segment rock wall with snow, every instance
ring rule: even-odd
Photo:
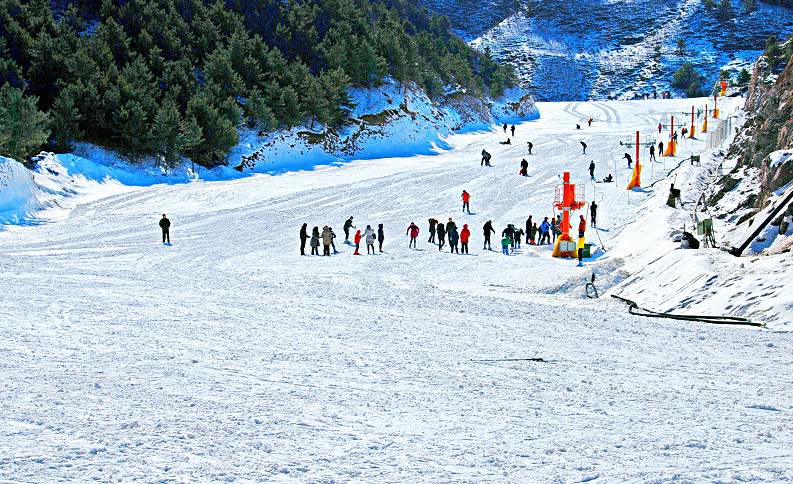
[[[734,167],[716,182],[710,193],[709,201],[720,218],[737,222],[735,229],[726,234],[726,242],[735,248],[752,233],[753,229],[769,217],[769,207],[784,201],[784,196],[793,184],[793,58],[789,59],[782,73],[777,73],[764,54],[756,61],[745,107],[748,118],[724,157],[728,164],[734,163]],[[747,253],[761,254],[788,251],[793,247],[793,227],[789,220],[793,213],[793,203],[776,215],[770,223],[749,246]]]

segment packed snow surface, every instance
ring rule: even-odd
[[[431,156],[354,161],[345,165],[226,181],[132,187],[110,182],[88,185],[69,210],[43,211],[36,226],[9,226],[0,236],[0,480],[27,482],[84,481],[481,482],[767,481],[793,480],[793,337],[783,315],[767,330],[635,317],[611,298],[589,300],[571,282],[601,268],[615,284],[622,267],[636,277],[630,258],[680,254],[683,263],[668,270],[685,272],[689,252],[729,258],[718,251],[674,251],[666,229],[670,215],[659,207],[668,174],[688,153],[704,151],[702,139],[682,143],[680,156],[645,165],[643,192],[625,191],[629,172],[622,156],[636,129],[654,142],[657,122],[690,109],[690,101],[539,104],[541,119],[518,125],[513,145],[498,145],[506,136],[501,130],[452,136],[447,150]],[[589,230],[588,240],[607,245],[580,269],[570,260],[551,259],[549,247],[524,246],[510,256],[482,250],[481,224],[491,218],[499,233],[508,222],[522,227],[529,213],[539,221],[552,214],[554,190],[566,169],[599,205],[599,237]],[[426,242],[428,217],[472,227],[471,255],[452,255]],[[358,228],[384,223],[386,239],[384,254],[355,256],[343,240],[342,223],[352,214]],[[297,234],[302,223],[334,226],[340,254],[332,257],[300,257]],[[157,222],[163,212],[171,218],[173,246],[161,246]],[[408,250],[405,229],[412,220],[422,228],[418,250]],[[586,183],[588,162],[595,159],[597,179],[613,172],[616,184]],[[461,190],[472,193],[472,215],[461,213]],[[493,168],[479,167],[483,147],[493,154]],[[529,159],[529,178],[517,176],[521,157]],[[531,139],[536,155],[525,153]],[[579,140],[589,144],[583,156]],[[665,301],[644,299],[651,306]]]

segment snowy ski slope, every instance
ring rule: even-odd
[[[261,175],[230,181],[117,189],[117,194],[79,204],[66,215],[0,233],[0,480],[26,482],[83,481],[431,482],[720,481],[793,479],[793,340],[789,332],[725,327],[633,317],[616,301],[581,299],[581,290],[550,294],[572,278],[590,274],[572,261],[550,259],[548,248],[525,247],[510,257],[481,250],[481,225],[490,218],[498,229],[547,215],[561,171],[571,170],[575,182],[583,182],[590,159],[596,160],[598,179],[614,172],[617,184],[586,184],[587,197],[600,203],[600,237],[626,255],[631,242],[648,252],[668,249],[667,241],[614,239],[628,223],[666,224],[643,216],[640,209],[654,194],[626,192],[627,170],[618,141],[628,141],[636,128],[650,135],[661,116],[690,108],[690,100],[540,104],[541,120],[519,124],[515,144],[501,147],[501,131],[451,136],[451,149],[438,155],[363,161],[276,176]],[[385,223],[387,240],[384,255],[353,257],[351,247],[338,243],[341,254],[330,258],[299,256],[297,235],[301,224],[333,226],[337,235],[350,214],[360,227]],[[471,225],[471,255],[452,255],[426,243],[426,220],[432,216]],[[645,169],[645,184],[662,177],[678,163],[667,159]],[[157,222],[163,212],[171,218],[173,247],[162,247]],[[527,139],[535,144],[527,179],[516,175]],[[405,229],[412,220],[421,226],[419,250],[408,250]],[[461,190],[472,193],[472,215],[461,214]],[[493,153],[493,168],[478,166],[482,147]],[[701,151],[704,141],[688,141],[681,149]],[[575,131],[590,115],[595,125]],[[544,362],[498,360],[542,357]],[[580,139],[590,146],[581,156]]]

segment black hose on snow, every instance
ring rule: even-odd
[[[753,322],[747,318],[730,316],[685,315],[681,314],[664,313],[643,308],[633,301],[616,295],[612,295],[613,298],[620,300],[628,304],[629,308],[629,313],[638,316],[664,318],[669,319],[691,321],[715,324],[740,325],[745,325],[759,327],[764,327],[764,323]]]

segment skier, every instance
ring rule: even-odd
[[[381,224],[378,224],[378,234],[379,252],[383,254],[383,244],[385,239],[384,234],[384,230],[382,222]]]
[[[658,152],[659,156],[665,156],[663,155],[664,151],[664,145],[663,141],[659,141],[658,146]]]
[[[430,218],[428,221],[429,225],[429,230],[430,236],[428,240],[429,243],[435,243],[436,225],[438,224],[438,220],[434,218]]]
[[[417,248],[417,238],[419,234],[420,230],[418,226],[415,223],[411,222],[406,231],[406,235],[410,235],[409,248],[413,245],[413,248]]]
[[[588,126],[591,127],[593,122],[593,118],[590,117],[588,120]]]
[[[164,213],[159,223],[159,227],[161,228],[162,232],[163,244],[170,245],[170,239],[169,230],[171,225],[170,221]]]
[[[351,215],[344,224],[343,228],[345,235],[345,243],[349,245],[349,237],[350,229],[352,228],[356,228],[353,224],[353,218]]]
[[[533,154],[532,151],[533,147],[533,143],[529,142],[527,142],[528,153],[529,155]]]
[[[596,229],[597,210],[598,206],[594,199],[590,206],[591,222],[591,226]]]
[[[659,134],[661,133],[662,129],[662,124],[659,122],[658,126],[657,126]]]
[[[300,251],[302,256],[305,256],[305,249],[307,241],[309,237],[307,231],[307,223],[304,223],[301,228],[300,231],[300,242],[301,240]]]
[[[581,141],[580,140],[580,144],[581,144],[583,149],[583,153],[582,154],[586,155],[587,144],[585,142]]]
[[[656,161],[655,150],[655,145],[653,142],[650,146],[649,150],[650,152],[650,161]]]
[[[506,133],[508,128],[507,122],[503,124],[503,129],[504,133]]]
[[[576,130],[580,130],[581,128],[580,124],[576,124]]]
[[[491,166],[490,164],[490,160],[492,155],[490,153],[483,149],[481,153],[482,157],[481,161],[480,166]]]
[[[448,233],[450,249],[450,253],[455,253],[459,254],[458,245],[459,239],[459,235],[455,225]]]
[[[589,171],[591,179],[592,180],[596,179],[595,178],[594,175],[595,167],[595,163],[593,159],[590,163],[589,167]]]
[[[376,253],[374,244],[376,240],[376,232],[372,229],[370,225],[367,225],[365,231],[364,235],[367,247],[367,256],[369,253],[370,248],[372,253],[370,254],[375,255]]]
[[[439,222],[436,229],[438,238],[438,242],[439,250],[440,252],[442,250],[445,242],[444,237],[445,239],[446,229],[444,225],[444,224]]]
[[[528,176],[527,171],[528,167],[528,163],[526,159],[522,159],[520,165],[520,169],[519,174],[522,176],[526,177]]]
[[[609,173],[603,180],[604,183],[610,183],[614,181],[613,178],[612,174]]]
[[[461,196],[463,203],[463,212],[468,212],[466,213],[470,214],[470,194],[465,190],[464,189]]]
[[[511,134],[513,138],[515,136],[515,132],[516,128],[515,125],[512,125],[510,129],[511,129]]]
[[[550,241],[551,243],[555,243],[556,238],[557,234],[557,224],[556,219],[552,217],[551,220],[549,227],[550,235]]]
[[[502,250],[502,254],[507,255],[509,255],[509,249],[511,241],[511,239],[507,236],[503,236],[502,240],[501,241]]]
[[[483,250],[492,250],[491,243],[491,234],[496,232],[492,225],[492,221],[488,220],[483,227],[484,241]]]
[[[319,255],[318,248],[320,244],[320,239],[319,228],[315,226],[312,231],[312,234],[310,242],[311,250],[311,255]]]
[[[550,235],[549,233],[550,229],[550,225],[548,221],[548,217],[544,217],[544,219],[539,228],[540,232],[540,238],[538,243],[541,245],[544,243],[549,244],[550,242]]]
[[[673,134],[673,142],[677,143],[678,141],[678,133],[676,130]]]
[[[507,138],[506,141],[501,142],[498,144],[505,145],[511,145],[511,141],[510,138]]]
[[[354,240],[355,248],[354,255],[361,255],[359,251],[359,247],[362,236],[360,230],[356,230],[355,237],[354,235]]]
[[[323,256],[330,256],[330,252],[332,241],[333,241],[332,234],[328,226],[324,226],[321,235],[323,247]]]
[[[463,254],[468,254],[468,244],[470,237],[470,231],[467,224],[464,224],[462,230],[460,234],[461,249]]]
[[[581,216],[580,214],[580,219],[578,228],[579,234],[579,238],[585,237],[584,236],[586,228],[586,223],[583,213]]]
[[[632,163],[633,161],[631,155],[628,153],[624,153],[624,157],[623,158],[627,160],[628,166],[628,168],[632,168]]]

